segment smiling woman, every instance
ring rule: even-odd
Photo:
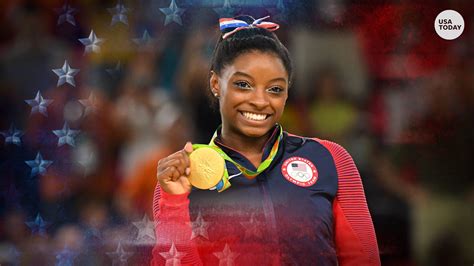
[[[156,242],[153,252],[152,265],[288,265],[305,265],[309,264],[328,265],[380,265],[378,248],[360,177],[351,157],[342,147],[330,141],[296,136],[285,132],[278,123],[283,113],[292,79],[292,66],[288,51],[272,31],[279,28],[277,24],[246,16],[220,20],[222,35],[216,46],[210,71],[210,91],[218,102],[222,123],[208,145],[187,143],[183,149],[159,161],[157,169],[158,183],[156,187],[153,206],[156,229]],[[192,153],[206,147],[206,152]],[[199,189],[193,186],[192,182],[199,182]]]
[[[288,95],[288,74],[280,58],[273,53],[256,51],[250,51],[239,56],[228,66],[223,70],[220,76],[213,71],[210,81],[212,93],[219,98],[219,103],[222,120],[222,141],[231,147],[239,147],[239,151],[247,158],[252,158],[251,162],[256,168],[261,163],[262,147],[271,134],[271,130],[279,120],[283,112]]]

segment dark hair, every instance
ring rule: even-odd
[[[285,68],[288,74],[289,80],[289,84],[291,84],[293,73],[292,63],[287,49],[280,41],[274,33],[262,28],[253,27],[251,28],[243,29],[234,33],[225,39],[222,38],[223,34],[232,30],[233,29],[227,29],[221,34],[220,38],[215,47],[212,57],[210,70],[219,75],[226,66],[232,63],[235,58],[244,53],[251,51],[258,51],[272,53],[279,57],[282,61]],[[245,15],[234,17],[237,19],[242,20],[250,24],[255,20],[252,16]]]

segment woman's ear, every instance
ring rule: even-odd
[[[220,90],[219,83],[218,75],[213,71],[211,70],[210,85],[211,93],[217,98],[219,98],[220,94]]]

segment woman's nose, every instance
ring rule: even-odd
[[[250,95],[250,104],[254,105],[255,107],[259,109],[263,109],[269,105],[269,102],[268,97],[265,91],[265,89],[258,88],[253,91],[255,92]]]

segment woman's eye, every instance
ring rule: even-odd
[[[269,92],[274,93],[280,93],[284,91],[284,89],[280,87],[272,87],[268,89]]]
[[[251,88],[250,84],[244,81],[236,81],[238,82],[234,82],[234,85],[241,89],[249,89]]]

